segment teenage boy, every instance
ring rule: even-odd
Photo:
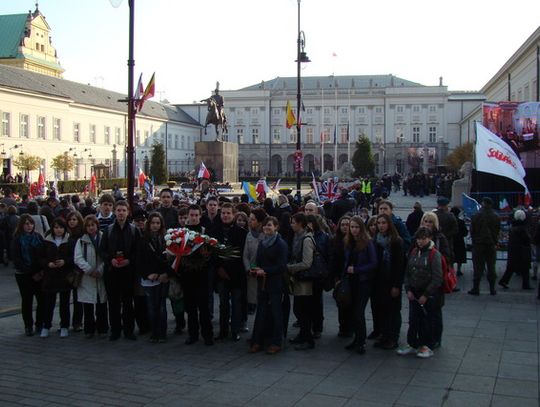
[[[127,201],[118,201],[115,205],[115,222],[108,226],[104,232],[100,247],[100,252],[105,266],[104,279],[109,305],[109,317],[111,329],[111,334],[109,338],[112,342],[119,339],[122,329],[125,339],[136,340],[134,333],[134,308],[133,304],[135,275],[134,270],[134,262],[137,240],[140,235],[137,228],[127,222],[129,207]]]
[[[184,301],[185,309],[188,315],[188,330],[189,336],[185,342],[188,346],[194,343],[199,339],[199,329],[206,345],[213,345],[213,331],[208,304],[208,298],[209,282],[207,269],[208,267],[209,257],[200,249],[188,257],[183,260],[180,266],[180,278],[184,295]],[[197,205],[190,205],[188,209],[188,216],[186,228],[199,233],[204,233],[204,228],[201,224],[201,208]],[[194,262],[190,262],[191,258]]]
[[[219,336],[215,339],[225,339],[229,333],[229,322],[233,341],[239,341],[240,337],[242,313],[242,287],[246,287],[246,274],[241,257],[227,260],[217,260],[215,266],[220,303],[220,331]],[[243,254],[247,231],[239,227],[234,224],[234,213],[232,204],[227,202],[222,204],[221,211],[221,224],[215,229],[215,236],[220,243],[231,246]]]
[[[114,197],[110,194],[103,194],[99,200],[99,211],[97,217],[99,224],[100,231],[105,232],[108,226],[114,223],[115,219],[115,216],[113,212],[114,202]]]

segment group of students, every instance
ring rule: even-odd
[[[330,291],[341,281],[347,279],[350,286],[350,305],[338,304],[339,336],[354,338],[345,348],[365,354],[367,339],[375,339],[374,346],[404,354],[414,353],[419,357],[430,357],[441,342],[443,303],[441,257],[446,256],[445,239],[439,230],[437,214],[426,211],[412,240],[403,221],[394,215],[392,202],[385,200],[379,201],[374,216],[367,218],[345,214],[333,225],[314,201],[298,208],[288,204],[286,198],[277,206],[250,205],[244,202],[221,202],[214,196],[202,201],[205,210],[197,204],[182,203],[173,206],[173,192],[167,188],[161,191],[159,203],[146,209],[135,208],[131,215],[127,202],[105,194],[100,197],[96,214],[81,215],[77,208],[52,220],[49,231],[43,234],[36,227],[36,218],[28,214],[21,214],[13,237],[11,250],[22,300],[22,315],[27,335],[49,336],[56,303],[59,295],[60,337],[69,336],[71,297],[73,293],[74,331],[82,327],[87,338],[99,336],[115,341],[123,334],[126,339],[135,340],[135,323],[141,334],[149,333],[150,342],[165,342],[167,337],[167,301],[169,297],[176,323],[176,334],[183,331],[187,313],[187,345],[195,344],[201,336],[207,346],[228,338],[239,342],[242,333],[249,332],[247,323],[249,314],[255,314],[248,350],[253,353],[265,350],[269,354],[280,353],[288,336],[291,309],[296,319],[297,334],[288,340],[296,350],[311,350],[324,330],[323,300],[325,291]],[[222,244],[237,249],[241,256],[221,260],[200,249],[182,260],[177,271],[171,266],[173,259],[166,254],[166,229],[182,227],[214,237]],[[405,346],[399,347],[402,293],[407,296],[409,303],[409,327]],[[301,277],[313,266],[315,256],[321,256],[329,268],[329,275],[323,279],[308,279]],[[215,337],[212,324],[215,292],[219,293],[219,332]],[[373,331],[367,335],[365,311],[370,301],[373,318]],[[72,284],[74,275],[83,276],[75,289]],[[33,311],[34,298],[38,301],[35,315]]]

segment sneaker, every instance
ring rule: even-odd
[[[69,336],[69,332],[67,328],[61,328],[60,332],[60,336],[61,338],[65,338]]]
[[[396,350],[396,353],[399,355],[403,356],[413,354],[417,354],[417,349],[414,348],[407,344],[408,345],[405,345]]]
[[[45,328],[42,328],[40,335],[41,338],[45,338],[49,337],[49,329]]]
[[[430,348],[426,346],[421,346],[423,347],[419,348],[417,353],[416,356],[420,358],[429,358],[433,356],[434,354],[434,353]]]

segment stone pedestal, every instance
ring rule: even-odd
[[[230,182],[228,183],[238,182],[238,144],[236,143],[216,141],[195,142],[195,163],[198,168],[202,160],[207,168],[211,168],[215,171],[218,182]]]

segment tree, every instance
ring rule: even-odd
[[[159,143],[157,143],[152,146],[151,159],[150,174],[154,179],[155,185],[163,184],[167,181],[168,177],[165,153],[163,145]]]
[[[52,161],[51,167],[58,171],[63,172],[64,176],[64,180],[68,180],[68,173],[73,170],[75,163],[74,158],[69,155],[66,151],[66,153],[55,156]]]
[[[451,169],[455,171],[459,171],[463,164],[468,161],[473,163],[474,157],[473,153],[474,143],[468,142],[454,149],[455,150],[446,157],[445,164]]]
[[[372,176],[374,172],[375,165],[372,152],[371,151],[371,142],[365,135],[361,135],[356,143],[354,153],[352,159],[352,163],[355,169],[354,176],[359,177]]]
[[[39,169],[42,160],[40,157],[27,154],[23,153],[18,156],[13,162],[13,165],[23,171],[28,177],[29,172],[35,170]]]

